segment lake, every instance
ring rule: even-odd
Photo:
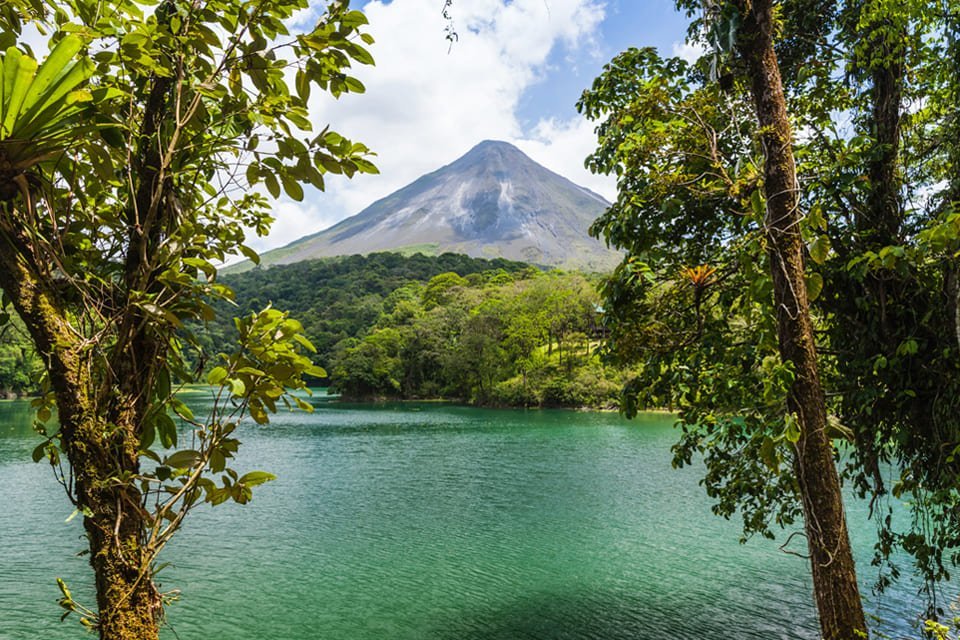
[[[647,414],[629,422],[615,414],[559,411],[487,410],[439,404],[347,405],[320,396],[314,414],[282,413],[267,427],[243,426],[238,470],[271,470],[279,479],[256,489],[252,504],[198,508],[164,554],[170,565],[159,577],[163,590],[180,588],[183,599],[170,608],[165,640],[239,639],[420,640],[610,640],[818,638],[806,561],[778,550],[778,543],[758,539],[739,545],[739,523],[716,518],[698,481],[701,468],[671,469],[669,448],[676,438],[669,415]],[[66,521],[72,510],[47,465],[29,461],[38,437],[30,430],[29,404],[18,401],[0,403],[0,638],[57,640],[89,637],[75,621],[60,622],[55,577],[64,577],[80,602],[93,603],[80,520]],[[893,637],[915,636],[916,586],[904,583],[868,602],[879,628]],[[861,503],[851,502],[849,509],[860,573],[867,592],[877,570],[869,566],[874,530]],[[202,411],[202,396],[192,396],[191,404]]]

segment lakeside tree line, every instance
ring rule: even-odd
[[[358,399],[385,398],[450,399],[484,405],[616,408],[624,379],[623,368],[602,363],[599,352],[604,332],[597,277],[539,269],[526,264],[501,259],[487,260],[449,253],[435,256],[377,253],[307,261],[226,276],[224,281],[233,291],[233,300],[216,302],[217,321],[191,323],[190,333],[201,349],[187,359],[185,368],[205,373],[216,365],[218,353],[229,353],[238,339],[237,326],[224,318],[253,314],[268,305],[291,313],[316,350],[315,361],[325,368],[327,378],[313,380],[313,384],[330,384],[346,397]],[[23,394],[38,392],[42,364],[16,314],[5,326],[0,352],[0,392]]]
[[[596,348],[603,331],[600,321],[599,297],[593,284],[580,274],[522,272],[519,279],[502,272],[463,277],[452,272],[438,275],[425,284],[414,283],[396,290],[385,300],[383,314],[361,336],[336,343],[328,369],[335,388],[348,397],[452,398],[485,405],[591,407],[616,407],[623,378],[618,370],[601,364]]]
[[[604,332],[596,280],[578,273],[546,272],[520,262],[478,259],[451,253],[435,256],[377,253],[369,255],[317,260],[230,275],[225,280],[234,290],[239,311],[245,313],[269,304],[289,311],[303,324],[305,334],[317,348],[316,360],[325,368],[334,389],[349,398],[445,398],[486,405],[525,406],[616,407],[623,377],[619,369],[601,363],[598,351]],[[226,349],[237,337],[229,324],[216,322],[197,332],[211,354]]]

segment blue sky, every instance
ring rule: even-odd
[[[381,174],[348,180],[329,175],[326,193],[310,192],[302,203],[281,200],[276,207],[277,222],[270,237],[252,242],[259,251],[280,246],[340,221],[430,171],[450,163],[485,138],[510,141],[541,164],[611,199],[616,195],[612,178],[588,174],[582,161],[595,147],[594,125],[577,115],[574,104],[612,56],[631,46],[656,46],[663,54],[690,53],[683,47],[687,22],[670,0],[455,0],[452,11],[459,39],[450,50],[444,37],[443,0],[370,0],[355,4],[367,14],[376,43],[370,48],[377,66],[357,69],[356,76],[367,85],[367,93],[334,99],[315,94],[311,106],[315,128],[327,126],[374,149]],[[311,8],[296,19],[294,27],[309,28],[325,5],[325,0],[311,0]]]
[[[665,55],[673,54],[673,45],[684,38],[687,22],[683,15],[676,11],[672,2],[651,0],[612,0],[606,3],[606,17],[600,25],[599,49],[596,55],[560,44],[550,55],[548,64],[553,70],[543,82],[532,85],[522,97],[519,112],[521,120],[525,125],[534,124],[543,117],[571,118],[575,115],[575,103],[584,89],[589,87],[604,65],[618,53],[630,47],[655,46]],[[571,58],[575,64],[569,65]]]

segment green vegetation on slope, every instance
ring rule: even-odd
[[[42,364],[34,349],[21,320],[11,310],[8,322],[0,322],[0,398],[23,395],[33,390]]]
[[[476,403],[524,406],[610,406],[616,404],[622,380],[619,373],[602,365],[592,348],[599,336],[598,297],[593,284],[580,274],[544,273],[523,263],[480,259],[449,253],[435,256],[377,253],[369,255],[308,261],[231,275],[225,281],[235,290],[238,308],[231,311],[239,316],[271,304],[290,313],[304,324],[305,333],[319,350],[315,361],[326,368],[335,387],[348,397],[452,398]],[[231,326],[221,324],[208,326],[205,336],[210,353],[226,350],[235,333]]]
[[[234,290],[237,307],[219,309],[224,317],[248,314],[271,304],[278,309],[289,312],[303,324],[306,333],[317,349],[316,361],[323,366],[328,366],[335,345],[343,339],[362,335],[382,314],[385,300],[393,291],[411,282],[426,282],[440,273],[455,272],[465,277],[482,272],[514,273],[534,270],[526,264],[504,260],[485,260],[449,253],[434,257],[417,254],[408,257],[395,253],[376,253],[364,256],[358,255],[312,260],[225,276],[223,281]],[[205,337],[207,349],[213,354],[227,350],[237,334],[233,325],[227,322],[208,326]]]
[[[307,261],[230,275],[223,279],[235,292],[236,306],[219,303],[218,322],[192,326],[206,353],[204,362],[192,362],[197,369],[212,367],[218,353],[230,353],[237,340],[236,326],[222,318],[244,317],[269,305],[295,316],[318,351],[313,359],[330,373],[332,383],[348,398],[449,398],[477,403],[517,406],[576,406],[607,407],[616,405],[623,380],[619,372],[601,364],[594,350],[601,335],[596,287],[582,275],[542,271],[527,264],[499,259],[487,260],[449,253],[436,256],[377,253]],[[39,365],[19,324],[10,323],[0,338],[0,393],[25,393],[33,390]]]
[[[452,272],[438,275],[425,284],[413,283],[395,290],[384,302],[383,312],[362,337],[349,338],[337,344],[329,368],[334,386],[348,397],[456,398],[479,404],[526,406],[615,407],[623,380],[619,372],[603,365],[592,346],[602,331],[599,323],[598,296],[593,285],[581,274],[521,272],[513,276],[503,273],[483,273],[466,279]]]

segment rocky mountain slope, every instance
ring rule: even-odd
[[[588,235],[587,228],[609,205],[602,197],[539,165],[510,143],[485,140],[454,162],[422,177],[338,224],[263,255],[263,264],[285,264],[325,256],[364,254],[377,251],[423,252],[427,255],[451,252],[486,258],[500,257],[542,265],[600,271],[610,270],[619,260],[619,255]]]

